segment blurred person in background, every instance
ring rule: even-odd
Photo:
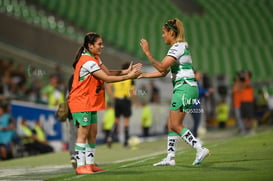
[[[6,105],[2,103],[0,105],[0,158],[4,160],[5,160],[12,157],[13,144],[13,140],[15,132],[15,123],[11,116],[7,110],[7,105]]]
[[[214,91],[214,89],[212,88],[204,88],[201,84],[202,79],[202,75],[201,71],[196,70],[195,73],[195,77],[197,82],[198,88],[198,101],[194,104],[193,105],[191,109],[192,109],[191,114],[192,117],[194,122],[193,121],[192,133],[197,139],[198,137],[198,129],[200,124],[201,118],[201,114],[203,113],[202,104],[202,98],[206,96],[210,96]]]
[[[107,85],[111,88],[109,88],[109,95],[112,100],[114,100],[115,118],[115,122],[112,133],[111,134],[113,141],[118,141],[119,132],[120,128],[120,124],[121,118],[123,118],[124,140],[124,147],[128,147],[129,134],[129,130],[130,118],[132,114],[132,104],[135,103],[136,105],[136,96],[134,92],[135,88],[133,80],[130,79],[128,80],[112,83]],[[122,70],[126,70],[130,66],[129,62],[122,64]]]
[[[239,134],[243,134],[245,133],[245,129],[241,115],[241,111],[240,109],[241,105],[241,101],[242,85],[242,81],[239,79],[243,79],[244,81],[244,74],[243,77],[240,77],[240,73],[237,73],[234,79],[234,81],[232,89],[232,99],[234,114],[235,118],[237,123],[238,129]]]
[[[150,136],[150,128],[152,124],[152,118],[153,120],[151,108],[147,102],[146,100],[142,100],[141,103],[142,107],[141,116],[141,123],[142,127],[143,137],[146,138]]]
[[[162,37],[167,45],[171,46],[167,54],[162,61],[156,60],[150,51],[149,43],[145,39],[141,39],[140,44],[143,51],[150,62],[157,70],[156,72],[146,73],[142,73],[138,78],[154,78],[166,76],[170,70],[172,74],[173,90],[168,121],[167,156],[166,158],[159,162],[154,164],[154,166],[171,166],[175,165],[175,153],[178,139],[181,138],[192,147],[196,149],[196,157],[192,165],[199,165],[210,153],[208,149],[203,147],[200,141],[194,136],[190,130],[183,125],[183,121],[187,113],[197,99],[198,97],[198,88],[193,69],[192,61],[188,44],[185,39],[183,23],[179,19],[175,18],[176,19],[169,20],[162,26]]]
[[[258,122],[259,125],[266,124],[267,124],[271,114],[270,111],[268,104],[268,94],[264,88],[259,88],[255,97],[255,109],[256,115]]]
[[[218,122],[218,126],[221,130],[222,129],[226,128],[226,126],[229,116],[229,107],[224,98],[222,98],[219,103],[216,107],[215,112],[216,110],[216,118]]]
[[[52,74],[58,78],[58,85],[61,85],[61,87],[64,83],[64,73],[63,73],[60,65],[56,65],[55,70],[56,71]]]
[[[43,152],[47,153],[52,152],[54,151],[53,147],[49,145],[49,144],[46,137],[46,133],[43,128],[41,121],[37,120],[39,121],[36,121],[35,125],[32,132],[33,132],[35,141],[36,141],[42,144],[43,146]]]
[[[241,94],[241,114],[243,121],[245,130],[249,133],[251,134],[255,133],[254,110],[254,88],[251,83],[252,73],[249,71],[244,71],[240,74],[242,74],[241,80],[243,86]]]
[[[151,95],[150,102],[153,103],[159,103],[160,101],[160,91],[158,87],[156,86],[154,81],[152,80],[150,81]]]
[[[50,81],[49,84],[42,88],[42,98],[44,102],[45,103],[50,107],[55,107],[64,102],[64,93],[59,89],[58,78],[56,75],[50,75],[49,80]]]
[[[53,151],[47,147],[49,146],[42,143],[41,144],[41,140],[38,139],[33,130],[29,127],[28,123],[29,122],[25,119],[24,118],[19,126],[18,131],[18,135],[20,138],[27,151],[30,155],[44,153],[48,153]]]
[[[103,47],[103,42],[101,36],[92,32],[85,35],[83,44],[79,49],[76,54],[73,65],[74,69],[72,88],[69,94],[68,102],[74,124],[78,127],[76,143],[75,144],[75,151],[77,163],[76,174],[92,174],[92,173],[105,170],[95,166],[95,153],[97,129],[97,111],[104,110],[105,108],[105,93],[104,82],[108,83],[113,82],[121,81],[138,77],[140,74],[141,64],[132,65],[132,62],[128,69],[113,71],[108,69],[102,62],[99,56],[101,55]]]
[[[75,150],[75,145],[77,137],[77,127],[74,123],[73,121],[71,112],[69,110],[68,120],[69,134],[68,149],[70,156],[70,161],[74,169],[76,169],[77,165]],[[72,88],[73,78],[73,73],[69,78],[68,80],[66,94],[66,99],[68,99],[69,94]]]
[[[103,116],[103,131],[105,136],[104,139],[104,143],[107,143],[109,148],[111,148],[111,144],[112,142],[108,139],[112,139],[111,136],[111,131],[113,127],[115,120],[115,115],[113,103],[110,101],[108,101],[107,104],[106,110]]]

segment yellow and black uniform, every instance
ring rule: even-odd
[[[133,80],[126,80],[124,81],[113,83],[114,94],[115,102],[115,117],[119,117],[122,116],[126,117],[130,117],[132,113],[131,108],[132,104],[131,99],[131,92],[134,88],[134,84]]]
[[[115,117],[115,123],[113,129],[112,136],[114,141],[118,141],[118,134],[119,120],[123,115],[124,131],[124,146],[128,146],[129,134],[129,119],[132,113],[131,106],[132,108],[132,96],[134,88],[134,84],[133,80],[124,80],[126,81],[117,82],[112,84],[113,88],[114,103]],[[126,69],[125,64],[123,68],[122,66],[122,69]]]
[[[45,153],[52,152],[54,151],[53,147],[51,147],[48,143],[47,145],[47,141],[46,134],[41,126],[37,125],[36,126],[35,124],[34,129],[33,131],[36,136],[36,141],[43,145],[43,147],[42,145],[43,151],[41,152]]]
[[[43,144],[37,140],[35,135],[36,133],[36,131],[29,128],[26,123],[26,120],[23,120],[22,123],[19,128],[18,135],[19,135],[22,142],[26,148],[27,152],[30,154],[45,153],[52,152],[53,150],[53,148],[48,146],[48,145]]]

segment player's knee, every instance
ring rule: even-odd
[[[180,129],[179,131],[179,125],[175,124],[170,124],[170,129],[174,132],[179,133]]]

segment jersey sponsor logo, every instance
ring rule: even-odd
[[[102,90],[102,86],[97,86],[96,91],[97,94]]]
[[[175,55],[177,51],[177,49],[170,49],[168,54],[172,54]]]
[[[184,94],[182,97],[182,102],[183,106],[192,105],[196,105],[201,104],[200,99],[197,99],[185,98]]]
[[[90,68],[91,70],[95,68],[97,65],[98,64],[91,64]]]

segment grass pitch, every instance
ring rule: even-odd
[[[139,181],[154,180],[158,181],[169,180],[205,180],[237,181],[251,180],[268,181],[273,179],[273,129],[259,130],[257,134],[253,135],[226,137],[220,137],[221,133],[219,131],[210,133],[205,140],[205,146],[211,150],[211,157],[206,158],[202,165],[196,166],[191,165],[195,157],[195,150],[190,147],[180,140],[176,157],[176,166],[160,167],[153,167],[152,164],[161,160],[165,156],[166,140],[162,139],[152,142],[142,142],[136,150],[125,149],[119,144],[114,145],[112,149],[108,149],[105,145],[98,146],[97,150],[96,159],[99,165],[108,170],[104,172],[88,175],[75,175],[74,171],[68,163],[68,153],[57,153],[0,162],[0,179],[9,180],[46,180],[50,181],[69,180],[79,180],[84,181],[90,180],[95,181],[99,180],[103,181],[112,180],[135,180]],[[2,176],[7,171],[13,171],[18,171],[17,175],[10,175]],[[232,136],[232,130],[225,131]],[[21,170],[25,167],[25,173]]]

